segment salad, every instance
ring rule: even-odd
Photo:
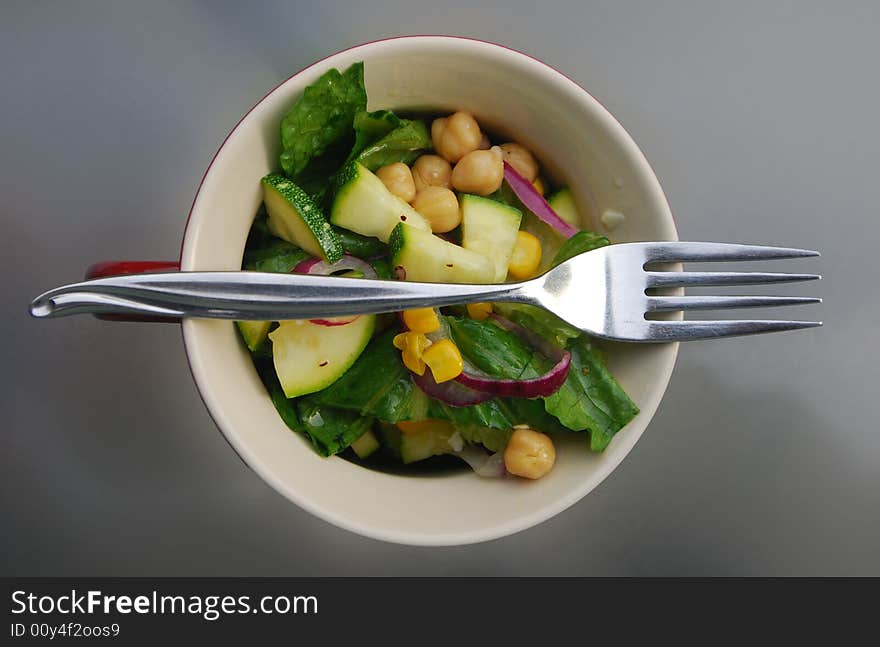
[[[291,430],[306,436],[321,456],[340,455],[374,466],[462,460],[483,476],[513,475],[534,479],[549,473],[555,461],[554,435],[582,434],[585,451],[601,452],[639,410],[610,374],[603,351],[593,340],[541,308],[518,304],[480,303],[459,307],[409,310],[402,313],[274,322],[237,321],[238,328],[279,415]],[[281,150],[278,171],[262,178],[263,201],[249,234],[243,258],[244,270],[435,282],[494,283],[530,278],[575,255],[611,243],[605,236],[581,230],[573,194],[563,186],[554,191],[530,150],[516,142],[496,143],[467,111],[438,116],[400,115],[388,110],[368,111],[362,62],[340,72],[334,68],[319,78],[288,111],[280,124]]]

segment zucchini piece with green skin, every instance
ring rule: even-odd
[[[384,242],[388,242],[391,232],[398,223],[404,222],[415,228],[431,231],[429,222],[407,203],[390,192],[381,180],[373,173],[357,162],[353,162],[343,168],[337,177],[337,190],[331,211],[330,221],[333,225],[344,228],[362,235],[375,237]]]
[[[402,432],[400,438],[400,453],[402,461],[406,464],[423,460],[434,456],[453,453],[453,449],[449,442],[454,432],[452,425],[438,425],[415,431]]]
[[[567,187],[559,190],[547,199],[548,203],[560,218],[570,225],[577,227],[581,227],[580,219],[572,191]]]
[[[266,342],[272,321],[255,321],[245,320],[243,321],[236,321],[239,331],[249,350],[253,352],[258,350]]]
[[[330,263],[334,263],[342,258],[344,250],[339,237],[327,221],[320,209],[302,189],[289,179],[279,174],[269,174],[262,179],[264,200],[268,214],[268,227],[272,234],[298,246],[312,255],[319,257]]]
[[[368,457],[377,451],[380,447],[379,441],[371,429],[367,431],[350,444],[351,448],[359,458],[363,459]]]
[[[493,282],[498,283],[504,282],[507,276],[508,265],[515,246],[522,217],[522,213],[516,208],[488,198],[463,193],[459,198],[462,218],[461,227],[463,248],[481,254],[494,261],[495,271]]]
[[[406,223],[399,223],[394,229],[389,239],[389,247],[393,266],[403,268],[407,281],[485,284],[494,283],[495,271],[495,263],[486,256],[451,243],[426,231],[413,227]]]
[[[269,334],[272,344],[274,366],[285,396],[291,398],[315,392],[327,387],[344,374],[361,354],[369,341],[375,328],[375,315],[362,315],[349,323],[341,325],[319,325],[306,320],[281,321],[279,327]]]

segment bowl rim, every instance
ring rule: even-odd
[[[638,432],[628,435],[617,459],[598,468],[592,478],[562,496],[505,523],[478,529],[445,533],[408,532],[374,527],[353,520],[334,510],[323,507],[285,484],[261,464],[260,458],[253,453],[225,420],[221,420],[212,404],[212,397],[203,386],[208,384],[210,378],[200,367],[192,351],[193,339],[187,339],[195,333],[192,323],[184,319],[181,327],[186,359],[200,398],[218,430],[242,462],[286,498],[313,515],[336,526],[366,537],[403,545],[428,546],[447,546],[473,544],[502,538],[543,523],[575,504],[601,484],[623,461],[648,427],[668,387],[677,359],[679,343],[675,341],[663,374],[656,382],[655,398],[640,408],[645,420]],[[591,93],[563,72],[536,57],[502,44],[472,37],[438,34],[417,34],[381,38],[346,47],[321,58],[290,75],[268,91],[245,112],[225,137],[212,157],[197,188],[184,225],[179,258],[181,269],[186,269],[186,246],[192,218],[202,190],[214,164],[227,144],[242,124],[258,106],[293,79],[335,58],[354,51],[395,41],[460,41],[499,50],[542,66],[593,102],[600,110],[608,127],[616,132],[618,142],[632,159],[646,171],[645,176],[658,203],[665,212],[674,241],[678,239],[677,225],[667,197],[652,166],[636,143],[617,118]]]

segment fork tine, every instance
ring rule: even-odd
[[[646,271],[646,287],[667,287],[713,285],[741,285],[763,283],[772,283],[804,281],[821,279],[821,275],[811,274],[769,273],[757,272],[680,272]]]
[[[666,262],[677,261],[686,262],[763,260],[820,256],[818,251],[790,248],[723,243],[703,242],[661,242],[661,243],[643,243],[645,258],[650,262]]]
[[[765,307],[822,303],[822,298],[777,296],[657,296],[647,298],[647,310],[665,311],[732,308]]]
[[[646,341],[680,341],[750,335],[810,328],[821,326],[823,322],[771,320],[719,320],[717,321],[666,321],[658,322],[652,321],[648,323],[648,333]]]

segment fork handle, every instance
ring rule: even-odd
[[[132,314],[163,318],[182,318],[187,317],[244,320],[267,320],[306,319],[348,315],[382,313],[422,307],[435,307],[484,301],[515,301],[533,303],[528,290],[528,282],[496,285],[446,284],[236,271],[220,272],[175,272],[109,277],[62,286],[38,296],[29,307],[32,316],[41,318],[56,317],[85,313],[100,314]]]

